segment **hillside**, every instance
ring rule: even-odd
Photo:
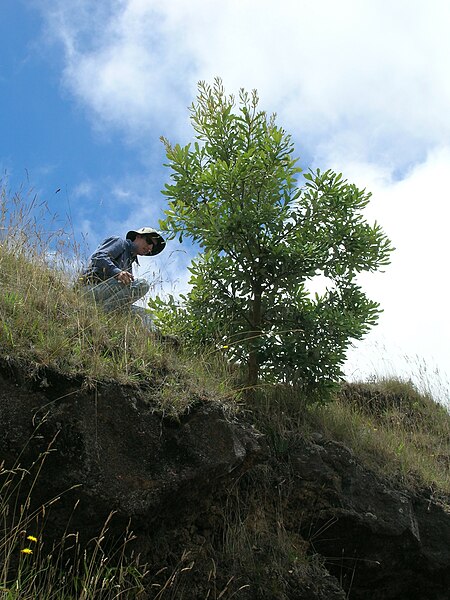
[[[79,297],[62,270],[48,266],[48,256],[39,245],[20,245],[15,230],[0,243],[0,423],[3,431],[0,443],[2,532],[0,598],[86,598],[331,600],[336,599],[447,600],[450,583],[450,447],[450,418],[446,410],[405,382],[387,381],[343,385],[333,401],[326,404],[311,403],[297,391],[282,386],[262,389],[244,406],[236,388],[236,372],[214,352],[197,353],[169,347],[143,330],[140,322],[127,315],[106,316]]]

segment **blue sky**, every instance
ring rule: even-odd
[[[95,222],[105,209],[115,211],[114,203],[108,204],[109,188],[119,181],[134,178],[147,177],[152,160],[143,160],[142,148],[124,140],[119,128],[96,127],[95,115],[91,118],[88,111],[66,87],[63,80],[64,58],[57,39],[48,35],[45,10],[37,3],[6,0],[0,4],[0,27],[1,39],[0,78],[2,110],[0,115],[2,135],[0,143],[0,162],[2,173],[7,173],[11,189],[16,190],[19,186],[32,187],[51,208],[63,213],[69,204],[77,204],[81,188],[85,190],[86,204],[79,213],[71,206],[76,223],[82,216]],[[161,151],[155,166],[159,168],[163,155]],[[88,186],[92,191],[92,198],[87,191]],[[56,197],[55,192],[59,189],[60,196]]]
[[[130,228],[157,224],[166,205],[161,190],[167,180],[161,134],[174,142],[187,143],[191,138],[187,107],[195,97],[197,82],[220,76],[230,94],[241,88],[258,89],[261,107],[278,115],[278,122],[292,134],[302,167],[333,168],[374,194],[367,216],[383,225],[397,249],[387,273],[367,276],[362,282],[370,297],[380,301],[385,310],[378,326],[351,354],[347,370],[352,377],[395,371],[424,379],[437,368],[445,381],[450,373],[450,324],[447,299],[450,143],[450,38],[450,6],[446,0],[339,0],[278,0],[107,0],[0,0],[0,170],[11,191],[30,189],[64,220],[68,213],[76,235],[85,240],[85,252],[91,251],[105,234],[122,234]],[[173,241],[163,254],[142,266],[157,292],[185,290],[188,275],[186,267],[195,250]]]

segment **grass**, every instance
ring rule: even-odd
[[[370,382],[343,383],[330,401],[324,403],[312,402],[300,392],[288,386],[270,386],[260,389],[251,403],[245,407],[257,428],[264,433],[271,449],[271,454],[281,460],[289,460],[290,451],[300,436],[308,438],[318,433],[326,439],[338,441],[350,448],[359,460],[379,474],[401,485],[412,489],[427,488],[437,495],[450,495],[450,413],[446,406],[435,401],[429,392],[421,391],[411,381],[393,377],[381,377]]]
[[[120,598],[138,598],[143,593],[147,572],[146,567],[139,562],[139,557],[125,558],[125,548],[133,536],[130,532],[125,532],[123,542],[116,547],[106,549],[105,539],[108,531],[109,518],[98,536],[82,549],[75,534],[65,534],[59,542],[48,545],[45,538],[45,518],[61,497],[54,498],[36,510],[31,509],[33,491],[46,458],[51,450],[51,446],[37,458],[34,464],[25,469],[17,465],[10,469],[0,466],[0,594],[1,600],[92,600],[96,599],[109,600]]]
[[[380,378],[379,381],[344,384],[332,403],[312,406],[309,411],[311,423],[328,437],[342,442],[352,449],[359,459],[380,474],[411,488],[426,487],[438,494],[450,495],[450,415],[446,407],[434,401],[430,395],[419,391],[411,382],[395,378]]]
[[[138,385],[144,389],[151,384],[151,400],[167,413],[180,414],[197,400],[233,401],[229,380],[233,377],[228,364],[218,356],[205,356],[200,352],[193,354],[181,349],[176,351],[146,329],[139,317],[126,312],[105,313],[88,298],[84,298],[73,282],[78,269],[77,250],[65,231],[59,230],[48,236],[41,231],[45,218],[33,217],[34,212],[46,211],[45,207],[36,207],[33,199],[28,206],[18,196],[10,203],[3,191],[0,207],[0,313],[0,356],[27,365],[27,369],[47,367],[70,376],[82,376],[88,384],[111,379],[125,385]]]
[[[301,393],[288,386],[272,386],[260,389],[251,403],[244,406],[244,411],[249,413],[248,417],[259,431],[263,432],[269,445],[271,456],[282,462],[289,463],[291,453],[300,438],[332,440],[342,443],[353,451],[357,459],[380,476],[389,479],[393,485],[414,491],[425,489],[437,500],[449,505],[450,487],[450,414],[446,406],[436,402],[429,393],[421,391],[410,381],[393,377],[383,378],[369,382],[343,383],[330,401],[323,403],[312,402]]]
[[[287,529],[285,524],[284,505],[290,493],[278,480],[274,480],[274,472],[263,465],[253,473],[248,473],[239,487],[232,489],[223,510],[223,537],[220,556],[220,562],[228,565],[228,570],[236,575],[236,583],[251,588],[256,597],[281,598],[291,597],[290,593],[298,582],[297,578],[302,579],[310,569],[312,564],[309,554],[309,544],[295,531]]]

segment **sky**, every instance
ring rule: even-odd
[[[188,110],[196,95],[198,81],[221,77],[227,93],[258,89],[261,109],[277,114],[277,123],[291,133],[302,168],[330,168],[343,173],[345,178],[373,194],[366,216],[383,227],[396,249],[384,273],[366,274],[360,280],[369,297],[379,302],[384,310],[376,327],[350,351],[345,369],[348,379],[398,375],[429,387],[445,401],[450,377],[450,324],[448,305],[450,199],[447,182],[450,171],[450,2],[439,0],[241,0],[0,0],[0,175],[10,194],[34,195],[63,221],[69,219],[71,235],[82,241],[82,252],[88,255],[103,238],[146,225],[157,227],[167,203],[161,192],[169,176],[160,136],[184,145],[193,139]],[[141,274],[149,279],[155,293],[178,293],[187,289],[188,266],[197,249],[173,240],[159,257],[142,261]]]

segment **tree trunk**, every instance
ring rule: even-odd
[[[262,303],[262,286],[260,282],[256,282],[253,289],[252,314],[252,319],[253,329],[249,335],[248,373],[247,384],[247,389],[251,390],[258,384],[259,370],[259,347],[261,335]]]

